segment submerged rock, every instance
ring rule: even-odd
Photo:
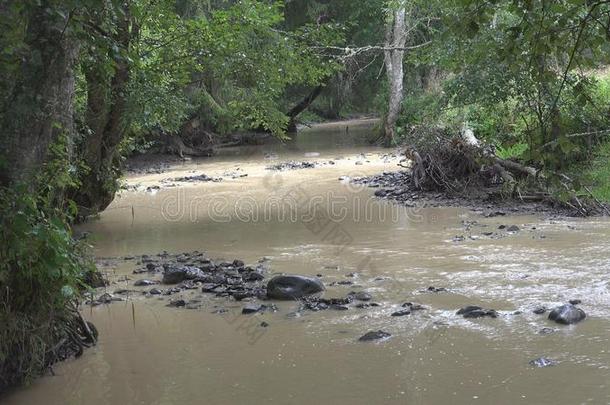
[[[543,357],[540,357],[529,362],[530,365],[535,367],[542,368],[547,367],[554,366],[558,363],[554,360]]]
[[[404,310],[397,311],[391,314],[391,316],[396,317],[409,315],[411,314],[411,310],[409,309],[402,309]]]
[[[544,307],[536,307],[532,312],[539,315],[543,314],[548,310]]]
[[[310,277],[295,275],[284,275],[272,278],[267,285],[267,297],[271,299],[284,300],[296,300],[306,296],[318,293],[325,290],[323,283],[318,279]]]
[[[380,330],[378,331],[371,331],[362,336],[358,339],[359,341],[363,342],[388,339],[391,335],[391,334]]]
[[[267,308],[267,306],[259,304],[249,304],[242,308],[242,314],[251,314],[259,312],[264,312]]]
[[[170,307],[184,307],[188,304],[187,303],[184,299],[177,299],[175,300],[171,300],[169,304],[167,305]]]
[[[442,287],[429,286],[425,291],[425,292],[429,292],[436,293],[449,291],[446,288]]]
[[[561,306],[554,308],[549,315],[548,319],[556,322],[561,324],[568,325],[578,323],[586,318],[586,313],[582,309],[578,308],[571,304],[566,304]]]
[[[492,309],[485,309],[481,307],[477,306],[467,306],[457,311],[456,315],[461,315],[465,318],[477,318],[486,317],[497,318],[498,315],[496,311]]]
[[[158,281],[151,280],[145,279],[140,279],[142,280],[137,280],[134,284],[134,286],[147,286],[154,285],[158,284]]]
[[[366,292],[362,291],[361,291],[354,294],[353,295],[356,300],[363,301],[371,301],[372,299],[372,295]]]
[[[426,307],[417,303],[407,302],[403,304],[402,305],[403,308],[407,308],[412,311],[418,311],[427,309]]]

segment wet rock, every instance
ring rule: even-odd
[[[267,309],[267,305],[255,304],[250,304],[245,306],[242,310],[242,314],[251,314],[259,312],[263,312]]]
[[[391,334],[380,330],[376,331],[371,331],[360,337],[358,340],[362,342],[374,341],[379,340],[383,340],[387,339],[391,337]]]
[[[146,286],[155,285],[159,283],[158,281],[146,279],[140,279],[142,280],[137,280],[134,284],[134,286]]]
[[[316,167],[316,163],[304,161],[300,162],[294,161],[288,161],[290,162],[285,162],[273,165],[267,166],[266,169],[267,170],[279,171],[290,170],[307,169]]]
[[[180,266],[180,267],[169,265],[164,265],[163,282],[165,284],[177,284],[186,280],[193,280],[198,278],[202,279],[206,276],[205,273],[198,268],[194,267],[186,266]]]
[[[256,271],[251,271],[244,273],[242,276],[243,281],[246,282],[253,282],[260,281],[264,279],[263,275]]]
[[[578,299],[573,299],[568,302],[572,305],[578,305],[582,303],[582,300]]]
[[[520,230],[520,228],[516,225],[512,225],[505,230],[508,232],[519,232]]]
[[[582,309],[578,308],[571,304],[567,304],[554,308],[549,315],[548,319],[556,322],[560,324],[568,325],[578,323],[586,318],[586,313]]]
[[[178,299],[174,300],[171,300],[168,305],[170,307],[185,307],[187,304],[185,300],[183,299]]]
[[[449,291],[445,288],[443,287],[439,287],[429,286],[426,291],[429,292],[436,293]]]
[[[106,304],[110,303],[114,301],[121,301],[124,299],[119,297],[114,297],[112,294],[108,293],[103,293],[97,300],[98,302]]]
[[[548,367],[557,365],[557,361],[543,357],[542,357],[529,361],[530,365],[535,367],[540,368]]]
[[[532,312],[539,315],[546,313],[547,309],[546,307],[536,307]]]
[[[272,278],[267,285],[267,298],[281,300],[295,300],[303,297],[321,292],[325,290],[323,283],[319,279],[304,276],[294,275],[285,275]]]
[[[204,174],[199,174],[201,175],[197,175],[180,177],[169,179],[163,180],[166,182],[221,182],[223,178],[215,178],[208,176]]]
[[[411,310],[409,309],[405,309],[394,312],[390,315],[394,317],[406,316],[411,314]]]
[[[467,306],[457,311],[456,315],[461,315],[465,318],[477,318],[486,317],[497,318],[498,315],[496,311],[492,309],[485,309],[481,307],[477,306]]]
[[[349,310],[349,307],[345,305],[339,305],[335,304],[330,306],[330,309],[342,311]]]
[[[371,307],[377,307],[381,306],[380,304],[372,302],[373,303],[364,303],[364,302],[356,305],[356,308],[363,309]]]
[[[538,331],[538,334],[545,335],[551,334],[555,332],[556,330],[552,328],[546,327],[545,327]]]
[[[403,308],[407,308],[412,311],[418,311],[427,309],[426,307],[420,304],[409,302],[407,302],[403,304],[402,305]]]
[[[362,291],[361,291],[354,294],[353,295],[356,300],[363,301],[371,301],[372,299],[372,295],[366,292]]]
[[[149,291],[149,294],[154,295],[161,295],[163,293],[162,290],[161,290],[157,288],[154,288]]]
[[[261,322],[260,326],[265,328],[269,326],[270,326],[270,324],[264,321],[262,322]]]

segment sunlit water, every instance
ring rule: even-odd
[[[199,298],[205,303],[201,309],[167,308],[167,299],[134,296],[124,302],[84,309],[84,315],[98,326],[101,342],[78,359],[54,367],[55,375],[45,377],[3,399],[5,404],[191,404],[258,403],[305,404],[321,402],[343,404],[397,403],[406,404],[535,403],[561,404],[610,403],[610,227],[606,219],[575,220],[527,216],[484,218],[462,209],[404,209],[374,198],[373,190],[338,181],[339,176],[359,176],[397,169],[398,158],[385,149],[363,146],[372,124],[367,122],[349,126],[336,125],[304,131],[293,143],[233,149],[211,159],[188,162],[162,174],[129,177],[129,184],[141,183],[142,189],[168,178],[194,174],[221,176],[236,170],[249,176],[209,183],[186,184],[153,192],[124,192],[99,219],[84,226],[99,258],[171,252],[204,251],[213,258],[240,259],[253,264],[263,257],[271,258],[271,272],[320,275],[326,284],[349,279],[356,284],[329,286],[325,296],[341,297],[352,291],[368,291],[381,306],[375,308],[296,313],[298,303],[278,303],[279,311],[252,316],[240,315],[243,303],[203,295],[196,290],[181,294],[188,299]],[[572,299],[581,299],[589,318],[574,326],[559,326],[532,312],[533,307],[558,305]],[[305,223],[275,203],[288,195],[301,197],[314,207],[325,227]],[[110,277],[115,281],[107,290],[129,287],[141,276],[133,275],[134,261],[121,261]],[[467,320],[454,315],[457,309],[470,303],[500,311],[499,318]],[[318,161],[319,168],[274,173],[264,167],[284,160]],[[390,317],[406,301],[420,302],[430,309],[403,317]],[[382,343],[357,342],[365,332],[382,329],[394,335]],[[543,356],[559,361],[557,366],[540,369],[529,366],[528,361]],[[497,229],[500,224],[520,226],[521,231],[513,235]],[[450,289],[438,294],[422,292],[430,285]],[[539,334],[543,327],[556,329],[552,334]],[[230,310],[224,314],[212,313],[220,307]],[[483,235],[493,231],[500,239]],[[467,229],[467,221],[479,221]]]

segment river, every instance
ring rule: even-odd
[[[362,176],[397,170],[400,157],[364,142],[374,124],[373,120],[316,127],[302,131],[294,142],[227,149],[215,157],[172,166],[168,172],[127,176],[128,183],[141,185],[138,191],[124,191],[99,218],[79,228],[89,233],[96,257],[109,258],[171,252],[205,251],[211,257],[255,263],[266,256],[274,273],[321,275],[329,297],[344,296],[351,291],[367,291],[380,306],[359,309],[298,312],[297,302],[278,302],[278,311],[241,316],[242,303],[189,291],[183,295],[203,301],[200,309],[169,308],[166,299],[135,294],[123,302],[84,308],[82,313],[100,329],[100,343],[79,358],[54,366],[54,376],[46,376],[4,398],[3,404],[201,404],[255,403],[306,404],[322,402],[340,404],[513,404],[518,403],[559,404],[610,403],[610,222],[604,218],[572,219],[535,216],[501,216],[489,218],[460,208],[400,207],[373,197],[373,189],[338,180],[342,176]],[[327,227],[313,227],[293,218],[275,203],[279,197],[294,193],[315,202]],[[577,298],[589,317],[577,325],[561,326],[531,311],[538,306],[552,307]],[[108,259],[113,264],[110,291],[133,286],[135,261]],[[223,181],[186,183],[144,191],[168,178],[200,174],[223,177]],[[454,313],[466,304],[499,310],[498,318],[464,319]],[[275,172],[264,167],[288,160],[319,162],[319,167]],[[376,343],[357,341],[362,334],[379,329],[393,334],[390,339]],[[400,317],[389,316],[408,301],[420,303],[428,309]],[[557,361],[557,366],[533,368],[528,361],[542,356]],[[518,225],[520,232],[505,232],[499,225]],[[427,292],[429,286],[443,287],[449,291]]]

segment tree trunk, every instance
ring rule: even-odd
[[[386,27],[384,59],[387,78],[389,86],[389,93],[388,110],[384,122],[384,143],[388,146],[392,145],[395,141],[396,133],[396,125],[401,109],[403,98],[403,84],[404,74],[403,65],[404,49],[407,38],[407,23],[406,0],[401,0],[396,9],[390,10],[390,15]]]
[[[315,100],[320,94],[323,88],[322,84],[317,86],[317,87],[295,106],[286,114],[290,119],[287,130],[288,133],[296,133],[297,131],[296,120],[297,116],[309,107]]]
[[[40,6],[32,7],[28,20],[24,41],[28,50],[15,74],[11,79],[15,82],[1,114],[0,160],[4,159],[4,168],[0,172],[0,185],[7,186],[18,181],[29,181],[46,161],[50,145],[58,140],[62,134],[67,135],[70,143],[73,130],[73,99],[75,87],[75,80],[73,68],[78,52],[78,45],[67,28],[71,17],[67,7],[56,14],[66,17],[50,16],[46,2],[42,1]]]
[[[130,71],[129,62],[123,57],[114,57],[114,70],[110,78],[104,71],[103,63],[97,63],[84,69],[87,83],[88,98],[86,116],[87,125],[91,133],[84,141],[82,153],[84,162],[88,169],[85,175],[81,177],[81,184],[72,197],[79,209],[79,216],[84,217],[98,212],[106,208],[113,201],[116,191],[116,181],[118,177],[118,147],[124,137],[126,128],[125,115],[127,104],[127,88]],[[137,34],[137,26],[133,24],[129,12],[129,5],[125,2],[122,8],[124,12],[117,24],[117,28],[113,36],[116,43],[126,52],[129,48],[132,37]]]

